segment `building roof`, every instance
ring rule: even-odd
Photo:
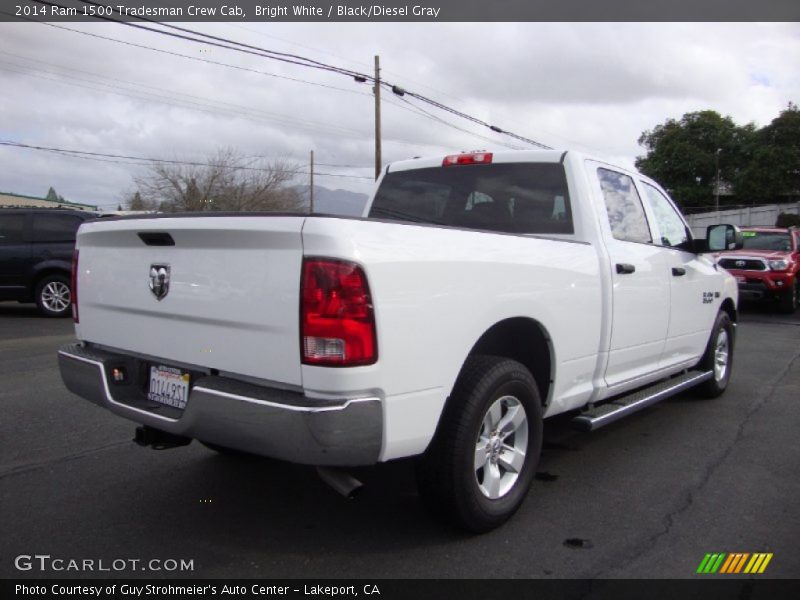
[[[36,203],[36,205],[48,207],[49,206],[56,208],[60,207],[65,208],[72,208],[82,210],[90,210],[97,211],[98,207],[94,205],[90,205],[63,200],[56,201],[45,198],[39,197],[0,191],[0,206],[14,206],[14,199],[18,199],[22,201],[16,206],[30,206]]]

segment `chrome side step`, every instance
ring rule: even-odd
[[[708,380],[713,377],[713,371],[688,371],[687,373],[671,378],[648,387],[610,401],[583,412],[572,419],[572,424],[578,429],[585,431],[592,431],[622,418]]]

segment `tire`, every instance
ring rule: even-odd
[[[713,377],[699,386],[698,390],[707,398],[715,398],[723,394],[727,387],[730,379],[733,363],[735,335],[734,326],[728,314],[724,311],[719,311],[705,353],[698,366],[703,371],[711,370],[715,373]]]
[[[71,296],[70,281],[67,276],[56,274],[46,276],[39,281],[35,289],[35,299],[39,312],[43,315],[49,317],[67,317],[71,315]]]
[[[798,299],[800,296],[800,278],[796,278],[795,284],[792,289],[782,293],[779,299],[779,307],[781,312],[787,314],[792,314],[798,309]]]
[[[490,356],[474,356],[467,360],[441,418],[438,430],[429,448],[417,463],[417,482],[423,502],[437,515],[459,528],[478,533],[489,531],[501,525],[513,515],[522,503],[529,489],[541,451],[542,441],[542,406],[536,382],[530,372],[521,364],[512,360]]]

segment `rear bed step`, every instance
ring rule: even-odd
[[[585,411],[572,419],[572,424],[577,428],[584,431],[592,431],[622,418],[710,379],[713,377],[713,371],[698,371],[694,370],[669,379]]]

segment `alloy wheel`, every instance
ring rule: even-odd
[[[488,498],[494,500],[501,498],[509,492],[517,480],[525,462],[528,445],[528,422],[525,408],[516,397],[508,395],[497,399],[490,406],[484,416],[476,443],[474,459],[475,478],[482,494]]]
[[[61,313],[69,307],[71,300],[71,295],[69,287],[64,283],[60,281],[51,281],[42,288],[41,297],[43,306],[49,311]]]
[[[724,328],[719,331],[715,345],[714,366],[714,377],[717,382],[722,381],[727,374],[729,362],[729,339],[727,331]]]

